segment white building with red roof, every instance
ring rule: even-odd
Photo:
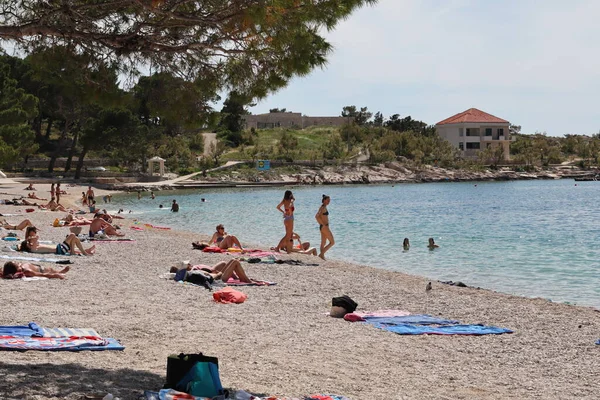
[[[509,121],[505,120],[484,112],[475,108],[472,108],[450,117],[439,122],[435,125],[437,134],[448,141],[459,150],[464,157],[477,157],[478,152],[487,148],[501,146],[503,149],[503,159],[508,161],[510,152],[510,142]]]

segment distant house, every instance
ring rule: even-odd
[[[504,151],[503,154],[504,160],[509,160],[509,146],[510,142],[509,121],[505,120],[484,112],[475,108],[470,109],[438,122],[435,126],[437,134],[448,141],[454,146],[459,149],[464,157],[477,157],[477,152],[491,146],[502,146]]]
[[[267,129],[281,127],[300,129],[303,129],[312,126],[340,126],[348,123],[348,119],[344,117],[313,117],[302,115],[301,113],[287,112],[274,112],[270,113],[253,115],[246,115],[242,117],[244,121],[246,129],[254,128],[257,129]]]

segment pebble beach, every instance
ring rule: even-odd
[[[431,293],[424,292],[429,279],[360,265],[297,254],[279,256],[319,266],[241,263],[251,278],[276,282],[275,286],[237,288],[249,297],[243,304],[222,304],[214,302],[210,291],[159,277],[180,259],[211,266],[234,255],[204,253],[192,249],[191,241],[206,241],[211,233],[145,228],[140,231],[129,229],[137,221],[125,219],[116,221],[125,235],[135,241],[98,243],[93,257],[71,256],[73,262],[65,280],[44,280],[40,281],[0,280],[0,325],[26,325],[30,320],[46,327],[94,328],[102,336],[116,338],[125,346],[125,351],[81,352],[0,351],[0,399],[82,399],[87,393],[110,393],[122,399],[135,399],[146,390],[159,390],[165,382],[166,360],[170,354],[201,353],[219,358],[220,377],[225,388],[292,399],[315,393],[341,394],[353,400],[420,399],[597,399],[600,392],[600,346],[594,344],[600,337],[600,310],[504,294],[483,289],[448,286],[433,280]],[[402,336],[358,322],[352,323],[327,316],[332,298],[346,294],[356,301],[360,311],[393,309],[512,329],[513,334],[478,336]],[[63,218],[65,212],[24,211],[28,206],[0,205],[0,213],[13,225],[28,217],[39,229],[42,240],[62,241],[68,232],[68,227],[51,227],[55,218]],[[0,200],[27,196],[24,183],[0,185]],[[60,203],[79,210],[79,195],[86,187],[62,187],[70,193]],[[245,246],[252,247],[252,232],[235,232]],[[35,184],[38,196],[48,197],[50,184]],[[4,248],[14,242],[2,242]]]

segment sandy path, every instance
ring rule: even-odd
[[[123,220],[124,230],[135,243],[100,243],[94,257],[76,257],[67,280],[34,282],[0,281],[0,325],[21,325],[33,320],[44,326],[93,327],[102,335],[119,338],[126,347],[125,352],[37,353],[0,352],[0,398],[55,399],[79,399],[84,392],[110,392],[124,399],[134,399],[144,389],[159,389],[164,382],[167,355],[182,352],[202,352],[219,357],[222,383],[227,387],[284,396],[299,396],[319,392],[339,393],[354,399],[597,399],[600,392],[600,347],[593,344],[600,336],[600,313],[593,309],[552,303],[546,300],[522,298],[484,290],[450,287],[435,283],[429,302],[429,313],[470,323],[481,323],[511,328],[515,334],[483,337],[401,336],[358,323],[350,323],[325,316],[333,296],[349,294],[363,310],[398,308],[417,313],[425,312],[425,278],[332,261],[322,262],[319,267],[243,263],[250,277],[279,282],[277,286],[242,288],[249,298],[243,305],[214,304],[207,290],[162,280],[157,277],[178,259],[190,259],[197,263],[211,264],[230,256],[210,255],[192,250],[189,243],[205,236],[183,232],[148,229],[138,232],[128,229],[132,222]],[[58,241],[66,235],[66,228],[51,228],[50,223],[60,213],[36,212],[26,215],[42,228],[41,238]],[[26,208],[0,205],[0,214]],[[306,261],[315,261],[307,256],[293,256]],[[240,235],[243,242],[252,235]],[[72,188],[75,194],[84,189]],[[3,187],[0,192],[14,191]]]

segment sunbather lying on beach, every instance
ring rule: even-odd
[[[40,198],[36,196],[35,192],[28,194],[28,198],[40,200],[47,201],[47,199],[45,198]]]
[[[205,265],[198,265],[194,266],[191,264],[176,266],[171,267],[170,272],[174,273],[178,272],[181,268],[185,268],[189,271],[204,271],[214,279],[226,282],[232,277],[242,282],[249,283],[254,282],[246,274],[240,262],[236,259],[232,259],[227,262],[223,260],[212,267]]]
[[[31,183],[23,190],[36,190],[33,186],[33,184]]]
[[[100,212],[95,215],[90,225],[89,236],[92,237],[101,231],[110,236],[126,236],[123,234],[119,233],[115,227],[106,221],[102,217],[102,213]]]
[[[65,226],[71,226],[90,225],[93,221],[87,218],[78,216],[74,216],[74,215],[70,213],[65,216],[62,220],[65,221]]]
[[[209,245],[214,245],[222,249],[230,248],[236,246],[243,250],[243,248],[236,236],[227,234],[224,229],[224,225],[220,224],[216,226],[216,231],[213,235],[209,242]]]
[[[45,205],[40,205],[39,208],[42,209],[46,209],[52,211],[61,211],[66,212],[67,210],[62,205],[58,204],[54,197],[51,197],[51,200]]]
[[[23,198],[19,199],[13,199],[12,205],[22,205],[39,206],[37,203],[31,202],[25,199],[26,198]],[[6,202],[5,204],[11,204],[7,202]]]
[[[21,273],[23,277],[43,277],[53,279],[65,279],[65,275],[71,268],[68,266],[60,270],[58,270],[52,267],[45,267],[37,264],[25,263],[21,263],[10,261],[4,264],[2,276],[5,279],[15,278],[15,274]]]
[[[26,227],[33,226],[33,224],[29,221],[31,220],[26,219],[19,223],[19,224],[15,225],[8,223],[5,219],[1,219],[3,220],[0,220],[0,227],[5,229],[12,230],[22,230],[26,228]]]
[[[95,246],[85,249],[80,241],[75,234],[70,233],[63,242],[56,245],[52,244],[39,244],[39,237],[37,234],[37,227],[27,227],[25,240],[17,248],[18,251],[35,253],[42,253],[62,255],[75,254],[82,254],[88,256],[94,255],[95,250]]]

